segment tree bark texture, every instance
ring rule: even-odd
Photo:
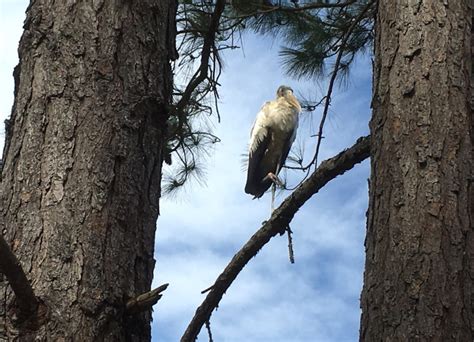
[[[362,313],[360,341],[472,341],[474,337],[474,254],[473,161],[473,118],[470,106],[471,48],[471,17],[470,0],[439,1],[379,0],[377,11],[374,72],[373,117],[370,124],[372,139],[372,158],[366,245],[366,265],[361,303]]]
[[[145,341],[150,339],[150,311],[132,316],[125,314],[125,303],[130,298],[150,290],[154,265],[154,236],[159,204],[163,144],[172,88],[172,77],[169,60],[175,57],[175,2],[150,0],[66,1],[35,0],[29,6],[19,49],[20,62],[15,71],[15,98],[3,156],[4,164],[0,189],[2,233],[19,259],[44,309],[42,321],[35,329],[24,329],[14,321],[15,300],[6,280],[0,281],[0,339],[63,341]]]

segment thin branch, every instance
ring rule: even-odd
[[[189,324],[180,342],[194,342],[205,322],[209,320],[213,311],[218,305],[223,295],[245,266],[271,238],[279,234],[283,234],[290,223],[295,214],[307,200],[315,194],[331,180],[351,169],[354,165],[361,162],[370,156],[370,136],[359,138],[355,144],[350,148],[343,151],[336,156],[321,163],[317,170],[289,196],[283,202],[272,214],[270,219],[264,223],[262,227],[258,230],[233,258],[224,270],[218,277],[202,304],[198,308],[193,318]]]
[[[338,53],[336,59],[334,69],[330,79],[327,92],[325,96],[325,102],[322,116],[320,122],[318,133],[316,134],[317,140],[315,152],[312,159],[309,164],[301,169],[304,170],[308,170],[314,163],[315,169],[317,166],[317,161],[323,136],[323,131],[325,123],[328,113],[332,95],[333,89],[337,74],[340,69],[340,65],[342,57],[345,51],[345,47],[349,38],[354,29],[357,25],[364,17],[369,8],[373,5],[374,1],[370,1],[353,21],[351,25],[344,34],[342,38]]]
[[[262,14],[266,14],[274,12],[301,12],[309,10],[319,9],[319,10],[323,9],[338,8],[344,8],[356,2],[356,0],[350,0],[340,3],[323,3],[317,2],[319,3],[308,4],[304,6],[293,7],[279,6],[275,6],[263,5],[258,9],[254,12],[247,14],[237,16],[225,17],[231,19],[244,19],[252,17],[256,15]]]
[[[201,294],[204,294],[210,291],[214,286],[214,285],[211,286],[201,291]]]
[[[293,244],[292,233],[293,233],[289,225],[286,230],[287,230],[288,245],[289,259],[291,264],[293,264],[295,263],[294,254]]]
[[[19,261],[13,253],[2,235],[0,235],[0,273],[3,273],[6,277],[16,297],[16,302],[19,309],[19,317],[26,319],[36,313],[39,303]]]
[[[153,290],[146,293],[140,295],[127,301],[126,306],[126,311],[130,314],[134,314],[148,310],[162,297],[162,292],[166,290],[169,284],[164,284]]]
[[[293,12],[299,12],[309,10],[318,9],[339,8],[343,8],[355,3],[357,1],[355,0],[349,0],[349,1],[337,3],[319,3],[321,2],[306,5],[297,7],[274,6],[263,6],[264,10],[270,11]]]
[[[176,107],[178,115],[182,115],[183,109],[188,103],[193,91],[207,78],[209,61],[214,44],[219,25],[220,19],[225,7],[225,0],[217,0],[214,11],[212,14],[209,29],[205,35],[202,49],[200,65],[198,69],[187,86],[181,98],[177,104]]]
[[[213,342],[213,338],[211,329],[210,324],[210,322],[208,321],[206,321],[205,324],[208,334],[209,342]]]

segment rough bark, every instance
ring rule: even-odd
[[[372,169],[366,243],[366,265],[361,303],[362,313],[360,337],[361,341],[472,341],[474,337],[474,237],[473,232],[474,216],[472,184],[473,118],[470,106],[471,44],[471,22],[470,1],[403,1],[379,0],[376,22],[373,109],[373,117],[370,124],[372,139]]]
[[[38,301],[29,281],[26,276],[20,263],[16,257],[12,252],[8,244],[3,237],[3,235],[0,235],[0,274],[4,275],[15,295],[15,298],[18,309],[18,315],[20,319],[25,320],[37,313],[38,305]]]
[[[63,1],[37,0],[30,3],[19,48],[20,63],[15,70],[15,98],[3,156],[4,164],[0,189],[2,233],[21,263],[40,301],[47,309],[46,318],[36,330],[24,329],[13,320],[14,297],[6,281],[0,282],[0,339],[64,341],[122,341],[126,340],[143,341],[150,339],[150,311],[130,316],[125,313],[125,305],[128,299],[149,291],[152,280],[155,224],[158,215],[164,131],[171,91],[171,74],[169,60],[174,57],[174,30],[175,4],[173,0],[165,1],[144,0],[140,1]]]

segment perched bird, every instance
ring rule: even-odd
[[[273,183],[281,184],[277,176],[284,164],[296,135],[298,123],[298,115],[301,110],[301,106],[296,98],[293,94],[293,90],[289,87],[283,85],[278,88],[275,100],[266,102],[262,107],[257,116],[251,132],[249,148],[249,157],[247,177],[245,192],[259,198],[266,192]]]

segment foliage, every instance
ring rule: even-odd
[[[305,10],[301,10],[304,6],[309,6],[313,3],[306,3],[299,6],[295,2],[293,7],[286,7],[288,4],[278,6],[285,8],[300,9],[296,11],[277,10],[279,7],[272,11],[261,11],[262,13],[249,18],[248,26],[258,33],[279,37],[286,45],[282,47],[280,54],[283,66],[289,75],[296,78],[306,78],[310,79],[327,76],[325,64],[342,49],[344,54],[340,64],[340,69],[346,72],[340,75],[346,75],[350,65],[356,53],[363,51],[368,47],[372,37],[371,16],[369,12],[352,30],[349,40],[342,47],[341,43],[344,35],[362,10],[367,5],[367,1],[359,1],[342,7],[322,8],[316,8]]]

